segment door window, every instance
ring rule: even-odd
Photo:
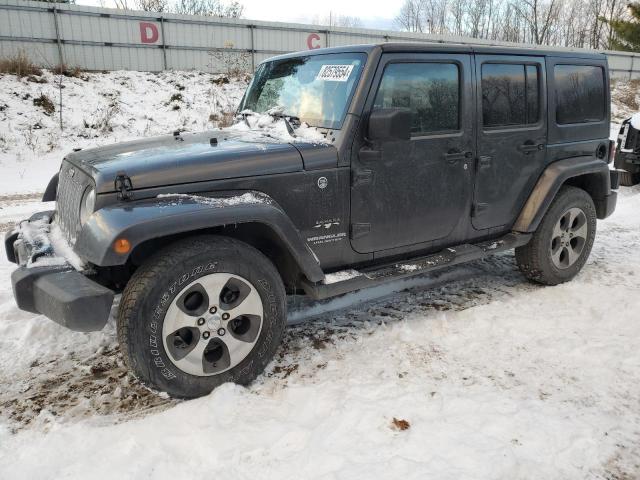
[[[460,93],[459,84],[459,70],[458,65],[451,63],[395,63],[387,65],[383,77],[374,102],[374,108],[409,108],[413,114],[411,136],[419,136],[436,132],[454,131],[459,130]]]
[[[605,115],[604,73],[602,68],[597,66],[571,65],[556,65],[554,71],[556,90],[556,118],[558,124],[568,124],[594,122],[603,120]]]
[[[482,67],[482,94],[483,126],[488,127],[524,126],[537,123],[540,115],[539,75],[537,66],[520,64],[500,64],[484,63]]]

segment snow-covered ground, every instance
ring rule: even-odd
[[[113,318],[102,333],[75,334],[41,317],[17,310],[8,280],[13,267],[0,254],[0,478],[168,478],[398,479],[583,479],[626,480],[640,477],[640,187],[621,189],[616,214],[599,224],[594,250],[582,273],[572,283],[546,288],[528,283],[517,271],[512,254],[318,303],[291,300],[291,324],[276,359],[256,382],[247,388],[227,384],[201,399],[182,403],[148,391],[128,376],[118,352]],[[37,143],[43,146],[49,133],[55,138],[55,116],[44,118],[31,103],[13,100],[11,90],[39,95],[39,88],[53,88],[51,84],[33,84],[0,77],[0,107],[10,102],[16,113],[6,119],[0,110],[0,136],[9,138],[7,152],[0,154],[0,231],[44,206],[30,192],[41,191],[66,150],[145,134],[145,114],[154,119],[148,133],[166,133],[188,123],[202,129],[212,110],[206,93],[216,90],[222,110],[232,109],[241,95],[242,81],[218,86],[196,73],[159,75],[116,72],[85,81],[65,78],[66,92],[77,91],[77,113],[65,120],[80,127],[68,129],[52,152],[32,151],[21,132],[34,119],[47,125]],[[77,137],[84,116],[99,108],[102,91],[120,91],[121,113],[112,132],[92,138]],[[189,104],[176,111],[164,105],[179,80]],[[18,174],[27,164],[38,181]],[[616,121],[629,113],[617,102]]]
[[[63,156],[75,148],[85,148],[149,136],[169,134],[177,130],[200,131],[217,127],[227,114],[236,110],[247,84],[248,78],[231,78],[199,72],[174,72],[152,73],[123,71],[104,73],[82,73],[79,78],[54,75],[45,70],[44,76],[18,79],[15,75],[0,75],[0,190],[1,194],[35,192],[42,192],[52,175],[57,172]],[[41,106],[43,94],[52,103],[48,112]],[[62,92],[62,132],[60,128],[60,92]]]

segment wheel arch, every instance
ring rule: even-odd
[[[287,285],[295,284],[301,276],[313,282],[321,281],[324,275],[317,259],[285,212],[268,196],[255,193],[260,201],[228,203],[186,196],[150,199],[106,207],[93,214],[81,231],[75,246],[76,253],[89,262],[100,267],[138,266],[151,253],[168,244],[186,237],[205,234],[216,234],[238,239],[258,249],[273,262]],[[126,254],[117,254],[113,248],[115,239],[126,238],[132,246]]]
[[[513,227],[514,231],[531,233],[537,229],[543,217],[560,189],[564,184],[580,188],[588,193],[594,202],[598,219],[606,218],[610,212],[607,207],[607,199],[611,194],[611,180],[608,165],[601,160],[587,156],[581,156],[557,161],[548,166],[543,172],[521,211]]]

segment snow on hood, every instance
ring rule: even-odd
[[[243,138],[249,141],[264,141],[265,138],[271,138],[277,141],[289,143],[291,142],[321,144],[329,144],[330,142],[320,130],[307,124],[302,122],[300,126],[296,127],[293,136],[289,133],[285,120],[277,115],[283,115],[283,109],[279,107],[274,107],[263,113],[257,113],[250,110],[244,110],[239,114],[245,117],[243,120],[227,128],[226,130],[236,132],[240,132],[244,133]]]
[[[640,130],[640,112],[638,112],[633,115],[630,120],[630,123],[633,128],[637,130]]]
[[[171,206],[182,204],[183,200],[187,200],[201,204],[219,208],[227,206],[231,206],[245,204],[272,203],[271,202],[268,196],[259,194],[259,193],[250,192],[241,195],[230,197],[206,197],[195,195],[175,193],[161,194],[157,195],[158,199],[174,198],[176,202],[171,204]]]

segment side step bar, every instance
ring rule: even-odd
[[[319,300],[374,286],[391,281],[431,272],[436,270],[455,265],[485,258],[491,255],[525,245],[530,239],[533,234],[510,233],[500,238],[475,244],[465,244],[445,249],[437,253],[364,269],[345,276],[345,280],[328,283],[326,278],[324,282],[312,283],[304,280],[302,284],[306,294],[313,299]]]

